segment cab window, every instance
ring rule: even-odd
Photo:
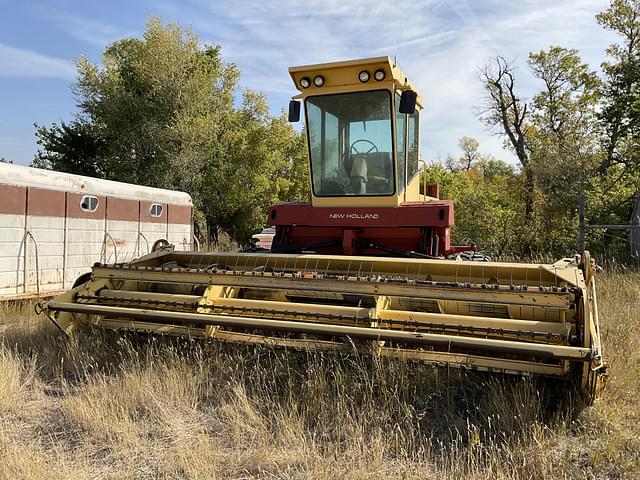
[[[400,98],[400,94],[396,92],[396,107],[395,111],[396,119],[396,138],[397,160],[397,172],[398,192],[404,191],[406,183],[406,135],[407,115],[399,112]]]
[[[308,97],[305,102],[313,188],[315,196],[368,196],[391,195],[395,192],[395,176],[393,170],[393,147],[391,123],[391,93],[387,90],[371,91]]]
[[[414,176],[418,173],[419,153],[419,112],[416,108],[415,114],[408,115],[407,150],[407,172],[408,182],[412,180]]]

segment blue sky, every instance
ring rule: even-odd
[[[426,109],[422,118],[422,158],[429,161],[445,158],[448,153],[458,154],[457,139],[464,135],[477,137],[483,152],[508,160],[513,156],[502,148],[502,140],[476,119],[474,112],[481,103],[481,86],[476,77],[478,67],[499,54],[517,62],[521,96],[529,99],[539,86],[527,73],[527,53],[557,45],[579,49],[583,59],[596,70],[605,57],[604,49],[617,38],[597,25],[594,16],[609,5],[605,0],[434,0],[413,1],[389,0],[382,2],[367,0],[242,0],[226,1],[186,0],[75,1],[67,0],[0,0],[0,156],[21,164],[29,164],[37,149],[33,123],[47,125],[72,118],[76,109],[71,87],[75,77],[74,60],[83,55],[98,63],[105,46],[114,40],[128,36],[140,36],[150,15],[191,27],[204,42],[221,44],[224,60],[238,65],[242,73],[241,85],[266,93],[272,113],[279,114],[295,91],[287,73],[287,66],[381,55],[397,56],[398,63],[426,97]]]

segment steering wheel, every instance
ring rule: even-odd
[[[351,144],[350,149],[351,154],[367,154],[373,152],[377,152],[379,151],[377,146],[371,141],[366,139],[358,139]],[[358,144],[359,143],[365,143],[370,145],[372,147],[367,150],[360,151],[360,149],[356,148],[356,144]]]

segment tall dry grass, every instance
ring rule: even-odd
[[[45,478],[392,478],[640,478],[640,274],[602,274],[599,279],[600,308],[610,372],[608,386],[592,407],[577,410],[575,399],[560,382],[493,376],[404,362],[376,360],[355,351],[344,355],[310,354],[140,336],[124,337],[102,333],[68,340],[26,306],[0,312],[6,324],[0,348],[0,478],[40,479]]]

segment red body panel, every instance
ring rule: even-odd
[[[328,254],[389,256],[404,256],[415,253],[432,256],[445,256],[459,249],[450,245],[450,228],[454,222],[453,203],[447,199],[428,202],[417,202],[405,203],[396,208],[383,207],[355,208],[312,207],[311,203],[285,203],[272,206],[268,214],[268,223],[277,228],[272,247],[272,251],[291,252],[305,250]]]

